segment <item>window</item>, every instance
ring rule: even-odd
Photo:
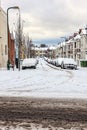
[[[7,55],[7,45],[5,45],[5,55]]]
[[[76,43],[75,41],[74,48],[76,48]]]

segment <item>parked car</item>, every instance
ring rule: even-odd
[[[23,60],[22,65],[22,69],[31,68],[31,67],[35,69],[36,69],[37,61],[37,59],[33,58],[27,58]]]
[[[64,58],[60,57],[62,58],[58,57],[60,58],[56,58],[55,63],[55,64],[57,67],[61,67],[61,64]]]
[[[50,64],[54,65],[54,59],[50,59]]]
[[[66,68],[77,69],[77,63],[73,60],[75,59],[69,58],[64,58],[61,64],[61,68],[66,69]]]
[[[54,65],[55,65],[56,59],[52,59],[51,64]]]
[[[48,58],[46,57],[44,57],[44,59],[46,62]]]
[[[51,59],[50,60],[48,57],[47,62],[50,63]]]
[[[36,58],[37,64],[39,64],[39,57]]]

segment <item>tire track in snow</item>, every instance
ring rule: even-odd
[[[53,69],[60,70],[58,71],[63,71],[67,73],[67,75],[69,78],[65,80],[58,84],[56,85],[60,85],[65,83],[70,80],[74,77],[74,75],[71,71],[62,69],[52,65],[46,63],[46,65],[47,65]],[[42,87],[44,88],[33,89],[32,91],[42,90],[46,88],[51,88],[49,87]]]
[[[73,78],[74,76],[73,72],[72,72],[69,70],[62,69],[50,64],[46,63],[48,66],[52,68],[57,70],[66,72],[68,75],[66,75],[70,78]]]
[[[34,92],[39,90],[43,90],[49,88],[53,87],[52,86],[47,86],[45,83],[43,88],[43,86],[38,88],[38,86],[35,87],[37,88],[33,88],[32,86],[32,88],[27,90],[26,87],[27,87],[32,84],[28,83],[26,85],[26,81],[29,80],[30,76],[28,76],[24,75],[27,77],[20,77],[20,81],[18,78],[14,79],[12,79],[11,84],[9,83],[10,81],[9,79],[7,83],[9,85],[11,85],[5,89],[9,91],[13,92],[11,91],[18,92]],[[41,66],[37,69],[39,70],[42,69],[44,73],[45,72],[47,71],[48,74],[50,70],[51,71],[53,70],[51,69],[56,69],[57,70],[66,72],[65,78],[66,76],[68,77],[66,80],[66,78],[64,80],[57,84],[58,85],[64,84],[65,83],[71,79],[72,79],[74,75],[73,74],[72,72],[68,70],[64,70],[59,68],[55,66],[50,65],[45,62],[44,62],[41,60],[39,64]],[[23,84],[22,88],[21,90],[21,86],[18,86],[22,84]],[[14,83],[16,83],[12,86],[14,87],[11,87],[13,82]],[[16,91],[16,88],[20,88],[18,89]],[[54,88],[56,86],[53,85]],[[1,87],[2,82],[0,85]],[[58,76],[60,77],[59,74]],[[24,86],[24,90],[23,88]]]
[[[53,69],[56,69],[57,70],[66,72],[67,75],[65,75],[69,78],[64,80],[58,84],[56,85],[60,85],[65,83],[72,79],[74,76],[73,72],[69,71],[70,70],[65,70],[52,65],[50,65],[46,63],[46,65]],[[34,92],[39,90],[43,90],[48,88],[52,88],[52,86],[50,87],[43,87],[30,90],[28,91],[30,92]],[[44,71],[45,70],[46,72],[45,66],[44,68],[43,63],[41,63],[41,65]],[[48,70],[47,69],[47,71],[48,71]]]

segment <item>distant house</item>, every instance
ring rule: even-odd
[[[45,47],[33,47],[32,46],[31,51],[33,51],[34,56],[33,54],[34,57],[39,57],[37,56],[41,57],[45,57],[44,56],[51,58],[55,58],[55,46],[48,46],[50,47],[47,46]]]
[[[35,56],[37,57],[37,56],[41,57],[45,56],[47,51],[47,47],[34,47],[32,48],[35,52]]]

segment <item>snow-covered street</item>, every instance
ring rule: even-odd
[[[61,70],[59,67],[58,69],[52,68],[49,66],[47,64],[43,59],[40,59],[36,69],[31,69],[21,70],[20,72],[17,70],[13,71],[13,70],[8,71],[6,70],[0,70],[0,96],[25,96],[32,97],[56,98],[62,98],[64,97],[69,98],[67,97],[76,98],[87,98],[87,68],[80,68],[77,70]]]

